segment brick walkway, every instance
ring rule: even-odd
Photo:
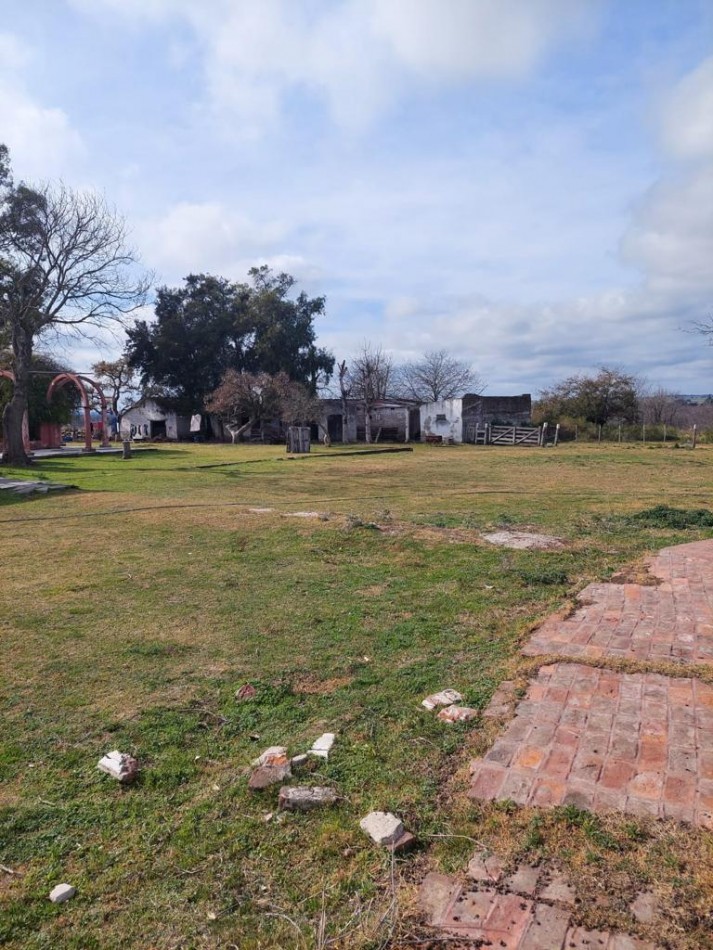
[[[570,925],[570,911],[568,903],[538,899],[512,885],[500,888],[484,885],[462,885],[448,876],[432,873],[427,876],[421,886],[421,902],[429,918],[429,924],[441,933],[473,942],[474,946],[486,946],[508,950],[610,950],[654,950],[654,944],[626,934],[588,930]]]
[[[483,759],[473,763],[470,796],[481,799],[513,800],[517,803],[546,807],[569,803],[594,811],[618,811],[669,817],[713,828],[713,688],[691,678],[672,679],[653,674],[622,674],[575,664],[561,663],[541,668],[509,726]]]
[[[470,797],[483,800],[511,800],[519,804],[545,808],[569,803],[595,812],[612,811],[674,819],[713,829],[713,687],[691,677],[667,677],[652,673],[622,673],[565,660],[541,667],[507,727],[485,756],[472,764]],[[660,584],[592,584],[580,594],[581,606],[570,618],[548,618],[524,648],[524,654],[600,659],[624,657],[641,661],[713,664],[713,540],[666,548],[649,561],[649,572]],[[534,868],[521,868],[501,885],[491,875],[488,865],[474,859],[469,867],[481,866],[477,882],[465,885],[454,879],[431,873],[422,884],[421,903],[434,929],[477,946],[498,946],[512,950],[585,950],[651,950],[653,945],[624,934],[588,931],[571,926],[567,884],[551,892],[533,883]],[[515,683],[502,684],[485,715],[509,719]]]
[[[643,586],[636,584],[591,584],[578,595],[583,604],[569,619],[550,618],[541,625],[523,651],[527,655],[555,654],[575,658],[625,657],[643,661],[664,661],[685,663],[713,663],[713,545],[708,540],[664,549],[649,561],[649,573],[662,581],[658,586]]]

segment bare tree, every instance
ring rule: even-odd
[[[92,366],[93,376],[108,396],[112,413],[117,417],[117,425],[120,421],[119,402],[130,393],[139,393],[139,388],[137,383],[135,370],[129,365],[126,358],[122,357],[114,361],[99,361]]]
[[[371,434],[372,414],[376,402],[387,397],[390,382],[393,370],[392,358],[384,352],[381,346],[375,347],[365,341],[360,351],[352,362],[351,378],[352,382],[352,391],[355,396],[362,404],[365,416],[365,441],[370,444],[372,440]]]
[[[310,423],[318,413],[318,400],[302,385],[291,380],[283,373],[276,374],[239,372],[229,369],[224,375],[220,384],[207,400],[206,411],[217,414],[228,427],[234,442],[258,423],[262,426],[265,421],[276,419],[292,424]]]
[[[485,383],[481,376],[467,363],[452,356],[445,350],[426,352],[420,360],[402,365],[397,371],[397,389],[400,395],[422,403],[454,398],[468,393],[481,394],[485,388]]]
[[[655,425],[675,425],[680,415],[681,409],[681,401],[678,395],[662,387],[658,387],[640,397],[640,409],[644,423]]]
[[[348,400],[352,392],[352,381],[347,362],[344,360],[337,364],[339,390],[341,403],[342,417],[342,441],[344,445],[349,442],[348,433]]]
[[[28,465],[22,437],[22,421],[27,405],[32,354],[35,341],[53,332],[73,331],[83,333],[119,322],[145,302],[150,276],[137,273],[137,255],[128,247],[125,225],[122,219],[96,194],[75,192],[62,185],[31,188],[22,183],[14,185],[6,170],[0,200],[0,333],[9,332],[15,381],[13,395],[2,414],[5,445],[4,461],[17,465]],[[4,166],[0,153],[0,176]]]

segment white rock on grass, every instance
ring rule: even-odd
[[[454,703],[461,701],[463,697],[458,691],[448,688],[434,694],[430,695],[423,700],[422,704],[426,709],[430,711],[434,709],[438,706],[448,706]]]
[[[76,893],[76,888],[68,884],[64,883],[54,887],[50,893],[49,898],[53,903],[62,903],[74,897]]]
[[[106,755],[98,762],[97,768],[113,777],[123,784],[127,784],[131,782],[136,778],[138,771],[138,761],[129,754],[122,753],[118,750],[114,750]]]
[[[370,813],[360,821],[360,827],[376,843],[380,845],[388,845],[393,843],[404,834],[404,825],[394,814],[376,811]]]
[[[335,741],[335,734],[331,733],[325,733],[316,740],[310,750],[310,754],[326,759],[328,759],[330,751]]]
[[[302,753],[292,757],[291,762],[291,766],[298,768],[306,764],[309,757],[307,753]]]

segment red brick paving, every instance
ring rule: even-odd
[[[570,909],[554,901],[546,902],[507,890],[499,890],[486,886],[463,886],[445,875],[430,873],[421,884],[421,903],[429,917],[429,923],[441,933],[473,942],[475,946],[499,947],[505,950],[605,950],[656,950],[651,943],[626,934],[586,930],[582,928],[570,926]]]
[[[708,540],[664,549],[649,561],[649,572],[662,581],[658,586],[643,586],[635,584],[591,584],[579,594],[582,606],[568,619],[549,618],[536,632],[523,651],[527,655],[555,654],[575,658],[625,657],[643,661],[664,661],[685,663],[713,663],[713,544]]]
[[[691,678],[670,679],[656,674],[624,674],[577,664],[559,663],[541,668],[524,701],[518,705],[515,718],[486,755],[471,766],[471,798],[509,800],[544,808],[569,803],[597,812],[616,811],[667,817],[713,828],[713,688]]]

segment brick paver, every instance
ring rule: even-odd
[[[653,674],[626,674],[569,663],[559,663],[541,668],[524,701],[518,705],[515,718],[486,755],[472,764],[471,798],[509,800],[545,808],[570,803],[595,811],[618,811],[667,817],[713,828],[713,688],[691,678],[669,678]]]
[[[588,585],[580,594],[581,606],[567,619],[548,618],[538,629],[523,650],[526,655],[556,654],[574,658],[624,657],[645,661],[664,661],[685,663],[713,663],[713,545],[709,540],[664,549],[649,561],[649,573],[662,581],[658,586],[601,583]]]
[[[655,950],[654,944],[622,933],[591,931],[570,925],[570,908],[553,901],[538,900],[509,889],[498,890],[488,886],[461,885],[452,878],[431,872],[421,884],[421,905],[428,915],[429,924],[441,933],[473,942],[473,946],[488,946],[512,950],[563,950],[573,948],[604,950]]]

